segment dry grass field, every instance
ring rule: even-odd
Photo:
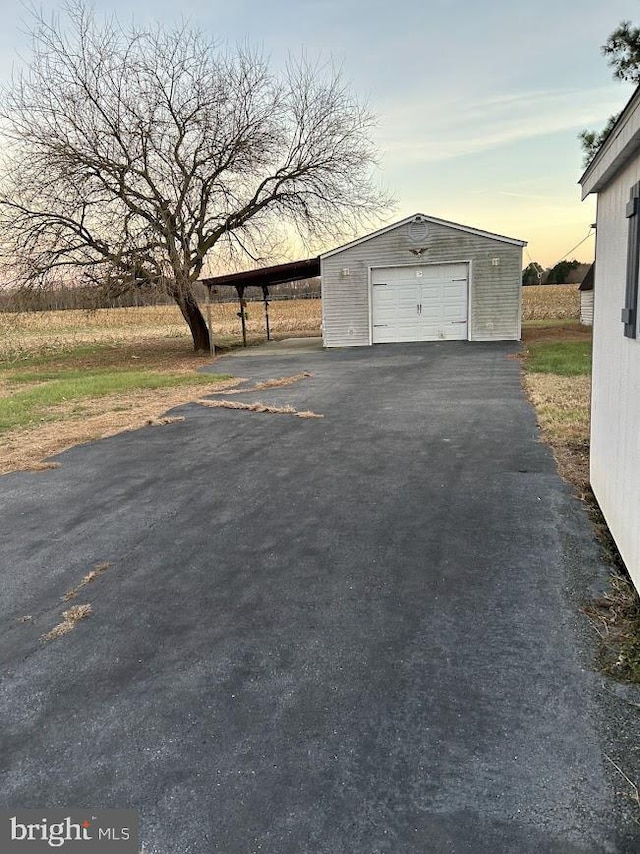
[[[0,362],[14,362],[31,355],[54,355],[78,346],[101,344],[119,346],[134,342],[161,342],[171,339],[184,342],[188,349],[189,333],[176,305],[135,308],[101,309],[91,311],[76,310],[12,314],[0,313]],[[577,319],[579,314],[579,295],[576,287],[545,286],[523,288],[523,321],[536,321]],[[273,337],[320,335],[321,305],[319,299],[272,301],[269,306],[270,326]],[[211,304],[212,325],[216,342],[220,346],[233,346],[241,342],[241,327],[236,303]],[[265,338],[264,310],[261,301],[248,304],[247,330],[249,343],[257,343]]]
[[[151,307],[39,312],[29,312],[18,314],[0,313],[0,362],[17,361],[26,356],[39,355],[54,355],[82,345],[104,344],[118,346],[135,342],[163,342],[171,338],[182,342],[188,350],[190,338],[189,331],[176,305]],[[269,304],[270,329],[273,337],[319,335],[321,318],[320,299],[274,301]],[[211,304],[211,321],[216,345],[229,346],[241,343],[241,322],[237,315],[238,303]],[[249,343],[256,343],[266,338],[263,303],[255,302],[248,305],[247,333]]]
[[[522,313],[523,321],[556,320],[564,320],[579,319],[580,307],[580,296],[577,286],[531,286],[523,288]]]

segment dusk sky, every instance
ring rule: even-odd
[[[157,20],[170,25],[182,18],[216,38],[232,44],[242,40],[263,49],[277,66],[303,49],[310,58],[333,59],[360,98],[367,101],[380,120],[375,138],[380,150],[380,179],[399,202],[387,219],[388,223],[418,211],[529,241],[525,262],[530,258],[550,267],[588,234],[596,213],[593,201],[581,202],[577,182],[582,170],[582,155],[577,135],[582,128],[602,128],[610,114],[619,111],[632,93],[632,86],[614,81],[599,46],[623,18],[640,23],[638,0],[538,0],[535,5],[493,0],[484,3],[456,0],[406,0],[402,4],[379,0],[229,0],[136,1],[96,0],[95,10],[116,14],[124,22]],[[6,82],[13,66],[28,56],[23,21],[28,17],[21,2],[0,0],[3,24],[0,34],[0,78]],[[593,257],[594,240],[593,236],[571,255],[587,261]],[[39,4],[46,12],[59,8],[59,4],[45,0]]]

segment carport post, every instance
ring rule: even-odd
[[[262,285],[265,315],[265,320],[267,337],[267,341],[270,341],[270,335],[269,312],[269,300],[268,302],[269,292],[268,285]]]
[[[209,339],[211,351],[215,353],[215,348],[213,336],[211,316],[211,286],[207,287],[206,302],[206,307],[207,323],[209,334]]]
[[[238,294],[240,309],[238,315],[241,319],[243,346],[247,347],[246,332],[245,300],[243,298],[245,287],[244,285],[236,285],[236,289]]]

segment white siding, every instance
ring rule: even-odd
[[[410,252],[416,245],[409,239],[408,224],[404,223],[393,229],[321,260],[321,268],[324,342],[327,347],[367,345],[371,343],[370,268],[399,265],[432,264],[447,262],[466,262],[470,264],[470,297],[469,330],[471,340],[519,340],[520,334],[522,247],[449,227],[429,223],[424,253],[417,257]],[[492,264],[492,259],[499,259],[498,267]]]
[[[593,315],[594,295],[594,291],[580,291],[580,320],[583,325],[591,326],[593,323]]]
[[[598,197],[596,262],[595,273],[593,383],[591,441],[591,477],[592,487],[617,545],[636,586],[640,590],[640,340],[625,338],[620,317],[625,300],[628,221],[625,212],[631,186],[640,180],[640,158],[635,158]]]

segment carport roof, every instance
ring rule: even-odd
[[[322,254],[319,259],[327,258],[358,245],[408,223],[418,218],[427,222],[451,228],[478,236],[509,244],[523,247],[527,245],[526,241],[489,232],[473,227],[441,219],[420,213],[416,213],[401,220],[381,228],[369,234]]]
[[[311,278],[320,275],[320,259],[316,257],[248,271],[201,279],[200,282],[210,288],[220,286],[233,286],[237,288],[241,288],[253,286],[258,287],[266,287],[306,278]]]

